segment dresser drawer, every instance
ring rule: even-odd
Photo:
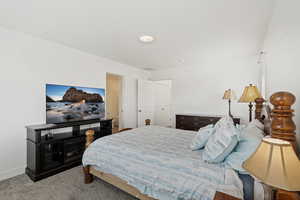
[[[190,130],[197,131],[201,128],[206,126],[210,124],[215,124],[219,121],[221,117],[203,116],[182,115],[181,115],[176,115],[176,127],[177,129]],[[235,118],[233,119],[235,124],[239,124],[240,123],[240,119],[239,118]]]

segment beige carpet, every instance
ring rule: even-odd
[[[137,199],[120,190],[98,179],[97,179],[91,184],[87,185],[83,183],[83,176],[81,167],[76,167],[61,173],[42,180],[37,182],[32,182],[25,174],[14,177],[0,182],[0,200],[135,200]]]

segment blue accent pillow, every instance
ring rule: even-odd
[[[255,181],[253,177],[249,175],[243,174],[238,174],[243,184],[243,190],[244,196],[244,200],[255,200],[254,197],[254,183]]]
[[[198,150],[205,147],[203,146],[207,145],[206,144],[209,138],[213,133],[214,135],[215,129],[213,124],[211,124],[199,129],[198,133],[196,135],[193,139],[191,144],[190,147],[193,150]]]
[[[219,163],[223,161],[230,154],[237,144],[239,139],[239,135],[237,130],[234,125],[233,120],[229,117],[223,117],[215,126],[216,129],[214,134],[209,138],[203,152],[203,160],[208,162],[211,163]]]
[[[242,167],[243,162],[249,158],[255,151],[258,147],[261,141],[264,136],[262,130],[257,127],[254,123],[250,123],[247,127],[241,129],[240,140],[238,144],[232,153],[228,156],[224,162],[226,167],[232,168],[242,174],[248,174],[246,170]]]

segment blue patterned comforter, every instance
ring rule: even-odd
[[[213,200],[216,191],[220,191],[242,199],[243,195],[243,185],[236,172],[231,169],[227,169],[220,164],[211,164],[205,163],[202,159],[202,151],[192,151],[189,146],[196,132],[173,129],[154,126],[147,126],[101,138],[93,142],[86,150],[83,157],[83,166],[90,165],[99,170],[119,177],[138,189],[142,193],[157,199],[166,200]]]

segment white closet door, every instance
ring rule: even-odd
[[[120,124],[120,128],[136,128],[137,126],[137,97],[138,93],[137,90],[138,86],[137,85],[138,80],[133,78],[127,77],[123,77],[123,81],[122,84],[123,88],[122,103],[121,110],[120,115],[121,113],[122,124]]]
[[[171,127],[172,125],[171,112],[171,108],[170,104],[171,100],[171,89],[170,85],[168,85],[161,83],[154,82],[154,92],[155,100],[154,119],[154,124],[157,125],[167,127]]]
[[[154,97],[154,83],[151,81],[143,80],[139,80],[138,83],[138,127],[144,126],[145,125],[145,121],[146,119],[150,119],[153,123],[154,113],[154,102],[155,104]]]

